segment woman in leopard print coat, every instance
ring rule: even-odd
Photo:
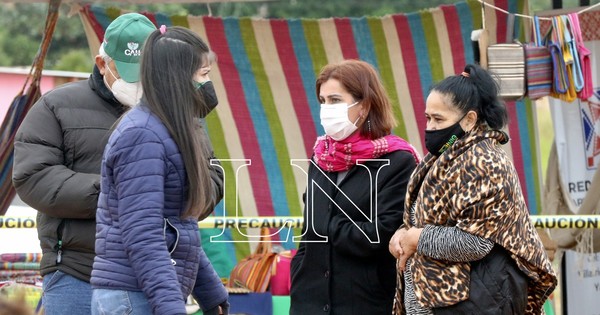
[[[509,157],[500,145],[508,142],[508,136],[500,130],[506,125],[508,117],[504,103],[497,97],[498,88],[491,75],[478,66],[468,64],[462,74],[449,77],[433,87],[426,104],[427,129],[425,133],[425,143],[429,153],[416,168],[408,185],[405,202],[404,225],[395,234],[390,243],[389,250],[398,260],[398,285],[393,314],[541,314],[544,302],[555,288],[557,279],[538,235],[531,222],[515,169]]]

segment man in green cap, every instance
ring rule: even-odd
[[[37,222],[38,236],[43,254],[40,269],[43,280],[43,304],[46,315],[67,314],[91,314],[90,306],[92,290],[89,282],[95,253],[95,217],[100,184],[100,169],[103,150],[109,137],[109,131],[118,118],[130,107],[136,104],[142,92],[139,82],[139,63],[143,44],[150,33],[157,29],[146,16],[135,13],[120,15],[109,25],[98,54],[95,58],[95,66],[89,79],[60,86],[41,97],[27,114],[15,137],[13,183],[20,198],[38,211]]]

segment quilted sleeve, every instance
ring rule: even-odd
[[[95,218],[100,182],[99,168],[97,174],[75,172],[64,165],[63,142],[63,131],[51,107],[46,103],[46,99],[42,98],[31,109],[20,126],[15,137],[14,148],[14,159],[12,179],[15,188],[20,198],[26,203],[37,210],[51,216],[60,218],[87,219]]]
[[[212,309],[222,304],[228,300],[228,293],[217,274],[203,249],[200,249],[200,254],[199,267],[194,288],[192,294],[195,299],[204,311]]]

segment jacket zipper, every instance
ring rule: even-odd
[[[64,220],[62,220],[57,228],[57,243],[56,247],[57,251],[56,263],[59,264],[62,262],[62,234],[64,226]]]
[[[174,252],[178,245],[179,239],[180,233],[179,235],[179,231],[167,218],[163,218],[165,223],[163,229],[163,235],[166,241],[166,234],[167,226],[169,226],[173,229],[175,230],[176,236],[175,242],[172,248],[171,249],[167,248],[171,257],[171,261],[172,265],[176,265],[176,261],[171,256],[173,252]]]

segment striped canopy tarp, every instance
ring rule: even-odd
[[[225,207],[221,203],[217,213],[235,216],[238,204],[240,213],[247,216],[301,216],[302,194],[306,186],[306,173],[289,163],[293,159],[310,158],[315,138],[324,132],[319,123],[319,106],[314,87],[316,76],[322,67],[328,63],[353,58],[365,60],[377,68],[394,105],[394,110],[400,124],[394,131],[423,152],[426,120],[424,114],[425,100],[431,85],[449,75],[461,73],[465,63],[475,62],[470,38],[472,30],[482,28],[481,3],[471,0],[413,13],[376,17],[314,19],[267,19],[182,16],[169,16],[159,13],[143,13],[158,25],[189,27],[205,39],[218,56],[218,63],[211,73],[220,102],[218,107],[207,119],[208,131],[217,156],[222,159],[232,159],[237,161],[224,164],[227,177]],[[534,124],[534,109],[529,101],[508,102],[511,121],[508,130],[512,140],[505,148],[513,158],[531,211],[538,213],[540,181]],[[86,5],[80,10],[92,52],[96,52],[108,24],[122,12],[117,9]],[[486,22],[492,43],[506,41],[506,14],[486,7]],[[527,12],[527,0],[496,0],[487,2],[511,12]],[[247,244],[237,244],[228,249],[231,256],[239,258],[249,253]],[[229,229],[225,235],[233,240],[246,239]],[[240,168],[237,197],[234,176]],[[245,163],[242,159],[251,160],[251,165],[241,168]],[[523,21],[517,21],[519,29],[523,29]],[[294,244],[283,242],[286,248]]]
[[[0,216],[4,215],[7,211],[14,199],[16,192],[12,184],[12,174],[14,151],[14,139],[18,128],[26,114],[33,105],[40,97],[40,82],[46,56],[58,18],[58,11],[60,7],[61,0],[50,0],[42,39],[40,46],[31,66],[29,74],[26,79],[21,90],[14,98],[3,120],[0,125]]]

